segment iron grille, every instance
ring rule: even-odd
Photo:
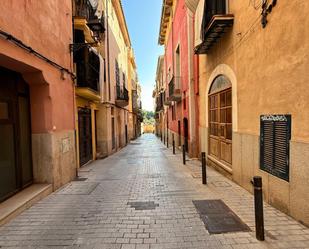
[[[265,171],[284,180],[289,181],[289,164],[290,150],[291,128],[291,115],[262,115],[260,119],[260,129],[261,134],[260,139],[260,168]]]

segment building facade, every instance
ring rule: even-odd
[[[241,1],[222,1],[221,5],[214,6],[209,1],[205,1],[202,29],[202,42],[196,46],[196,53],[205,54],[200,56],[199,74],[200,102],[201,113],[206,113],[200,119],[201,137],[201,147],[208,152],[208,162],[229,175],[236,182],[251,192],[252,188],[250,181],[255,174],[263,177],[265,200],[274,206],[287,213],[304,223],[309,224],[309,202],[308,185],[303,184],[309,181],[308,160],[309,138],[308,113],[304,112],[302,107],[308,106],[309,92],[306,86],[307,82],[306,70],[309,56],[308,50],[309,42],[301,37],[308,32],[300,32],[300,27],[307,24],[306,13],[309,8],[308,1],[288,2],[270,1],[264,5],[251,3],[250,5]],[[221,38],[206,41],[220,25],[225,33]],[[209,12],[217,14],[212,17]]]
[[[77,147],[79,166],[82,166],[98,158],[103,158],[115,152],[123,147],[132,139],[137,137],[138,124],[136,114],[140,109],[132,109],[137,96],[137,92],[133,97],[133,93],[136,89],[138,79],[135,59],[121,3],[119,0],[75,0],[74,31],[75,42],[74,53],[75,70],[77,75],[76,92],[76,116],[77,136],[78,145]]]
[[[164,59],[164,72],[163,83],[166,87],[165,91],[164,102],[168,107],[164,115],[163,128],[164,126],[163,140],[170,144],[174,141],[179,149],[183,144],[187,152],[193,157],[197,157],[198,132],[196,118],[196,114],[198,111],[197,98],[195,90],[194,69],[194,62],[195,58],[193,50],[193,36],[194,14],[192,10],[185,0],[174,1],[168,0],[163,3],[159,39],[159,44],[164,46],[165,50]]]
[[[198,125],[198,147],[195,154],[206,152],[208,164],[236,182],[249,191],[253,191],[251,181],[254,175],[262,176],[264,197],[267,202],[305,224],[309,224],[309,193],[308,188],[309,174],[308,170],[309,128],[307,124],[308,114],[303,108],[309,104],[306,69],[309,59],[307,33],[303,28],[309,23],[305,15],[309,8],[309,4],[306,0],[284,2],[278,1],[248,1],[204,0],[171,1],[164,1],[160,35],[160,43],[165,45],[166,75],[169,75],[170,66],[172,60],[171,51],[173,51],[175,65],[170,68],[177,69],[178,37],[182,35],[181,24],[184,20],[183,15],[177,13],[177,5],[187,6],[187,11],[193,15],[193,33],[188,34],[188,39],[193,41],[193,48],[188,50],[196,54],[193,59],[193,76],[196,114],[195,119]],[[181,78],[185,72],[190,72],[191,64],[184,65],[180,59]],[[170,46],[171,29],[173,25],[177,31]],[[185,100],[186,85],[181,88],[182,93],[181,102]],[[181,46],[184,40],[180,38],[180,58],[183,58]],[[189,109],[188,116],[184,110],[182,118],[191,118]],[[167,128],[175,133],[175,124]],[[173,83],[173,79],[167,79],[166,85]],[[176,120],[178,121],[177,111],[181,112],[176,107]],[[168,113],[169,118],[174,114]]]
[[[29,186],[37,184],[50,184],[52,191],[75,178],[76,174],[76,162],[74,108],[74,77],[72,65],[72,57],[69,46],[73,41],[72,36],[72,4],[70,0],[58,0],[48,3],[44,1],[39,4],[29,1],[6,1],[1,1],[0,32],[0,157],[0,202]]]
[[[97,127],[99,123],[98,117],[101,111],[99,107],[103,98],[104,72],[105,67],[104,62],[105,52],[103,48],[105,31],[104,18],[104,6],[103,2],[95,1],[73,0],[73,21],[74,33],[73,31],[74,42],[71,46],[71,50],[73,54],[74,70],[76,75],[75,86],[76,105],[75,116],[76,130],[77,152],[77,160],[78,168],[97,158],[98,154],[97,147]]]

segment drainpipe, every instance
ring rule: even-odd
[[[108,0],[106,0],[106,42],[107,44],[106,49],[107,61],[108,79],[108,100],[111,101],[111,95],[110,78],[110,52],[109,35],[109,24],[108,7]]]
[[[78,148],[77,134],[76,119],[76,110],[75,87],[75,83],[73,79],[73,112],[74,128],[74,132],[75,148],[76,168],[75,166],[76,172],[76,178],[78,178],[78,163],[77,165],[78,159],[78,152],[77,154]],[[71,7],[72,7],[71,11],[72,17],[72,44],[74,44],[75,31],[74,26],[74,17],[73,13],[74,9],[74,5],[73,0],[71,3]],[[73,52],[70,52],[70,56],[71,70],[73,73],[74,69],[74,57]]]

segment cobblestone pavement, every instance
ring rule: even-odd
[[[80,177],[88,178],[84,181],[74,181],[30,208],[8,224],[0,228],[0,248],[33,248],[37,249],[46,248],[56,248],[125,249],[186,248],[218,248],[231,249],[254,248],[309,248],[309,230],[291,218],[271,207],[265,205],[266,241],[262,243],[256,240],[254,234],[253,199],[251,194],[208,167],[208,186],[201,185],[199,161],[190,160],[185,167],[181,162],[181,154],[172,155],[171,150],[164,147],[154,135],[145,135],[109,158],[97,161],[81,169],[79,173]],[[210,235],[201,220],[191,200],[202,200],[204,199],[222,199],[253,231],[244,232]]]

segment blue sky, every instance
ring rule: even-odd
[[[142,86],[142,95],[143,109],[149,110],[153,111],[153,105],[152,92],[154,88],[157,59],[159,55],[163,54],[163,47],[158,45],[158,38],[160,22],[162,2],[161,0],[122,0],[122,3],[125,14],[128,27],[132,44],[135,54],[139,79]]]

